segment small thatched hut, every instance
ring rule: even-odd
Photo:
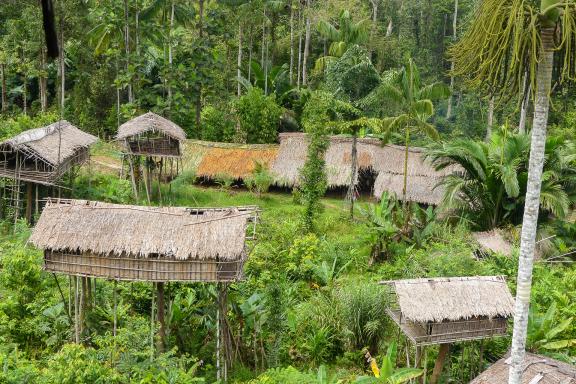
[[[44,127],[28,130],[0,143],[0,177],[44,185],[55,185],[64,174],[74,166],[83,164],[90,156],[89,147],[99,139],[94,136],[82,131],[67,121],[63,120]]]
[[[527,353],[524,360],[524,366],[521,384],[576,384],[576,367],[574,366],[548,357]],[[509,371],[510,360],[509,356],[499,360],[473,380],[469,384],[507,384]]]
[[[388,145],[382,146],[380,140],[371,138],[362,138],[357,140],[358,162],[357,178],[354,182],[356,186],[369,187],[376,198],[380,198],[383,192],[388,191],[402,197],[405,151],[405,147],[394,145]],[[452,173],[454,169],[448,169],[440,172],[435,170],[424,158],[423,149],[410,147],[408,157],[408,163],[407,200],[434,205],[440,204],[443,194],[443,189],[437,185],[445,175]],[[302,133],[281,133],[280,138],[280,148],[271,169],[278,185],[290,187],[297,186],[299,179],[299,172],[306,160],[308,144],[306,135]],[[330,144],[325,156],[329,188],[346,187],[350,184],[352,152],[352,138],[345,136],[330,136]]]
[[[242,268],[246,259],[245,242],[247,226],[256,213],[255,207],[213,208],[149,207],[122,205],[80,200],[49,200],[30,238],[31,243],[44,251],[44,270],[78,276],[90,276],[129,281],[194,281],[227,282],[242,279]]]
[[[185,133],[181,127],[167,119],[160,116],[152,112],[149,112],[130,120],[119,127],[116,140],[123,141],[128,154],[161,157],[177,157],[181,156],[181,144],[186,138]]]
[[[477,276],[474,277],[426,278],[380,282],[392,288],[392,304],[387,310],[389,315],[416,346],[451,343],[458,341],[481,339],[506,334],[507,320],[513,313],[514,301],[503,276]]]
[[[482,253],[498,253],[506,256],[510,256],[512,254],[513,246],[510,241],[505,238],[503,232],[497,228],[492,230],[483,232],[473,232],[472,235],[474,239],[475,239],[479,246],[479,251]]]
[[[264,144],[245,144],[223,143],[194,140],[187,143],[189,150],[193,151],[199,155],[196,161],[196,176],[212,180],[225,176],[237,180],[241,180],[251,176],[257,163],[260,163],[265,169],[269,169],[277,155],[278,149],[278,145]]]

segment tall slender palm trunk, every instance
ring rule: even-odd
[[[450,86],[450,94],[448,100],[446,118],[450,120],[452,113],[452,101],[454,86],[455,79],[453,73],[455,64],[453,59],[451,63]],[[453,25],[453,41],[455,42],[457,38],[457,29],[458,7],[458,0],[455,0],[454,6]]]
[[[291,0],[290,3],[290,53],[289,76],[289,80],[291,85],[293,84],[293,80],[294,58],[294,10],[293,5]]]
[[[243,33],[242,24],[240,20],[238,30],[238,44],[237,65],[237,74],[238,80],[241,76],[242,58],[242,45]],[[241,85],[239,81],[237,81],[237,96],[240,97],[241,95]]]
[[[310,8],[310,0],[306,0],[306,10],[305,35],[304,50],[302,66],[302,85],[306,86],[307,82],[307,63],[310,50],[311,31]]]
[[[494,96],[491,96],[491,97],[489,101],[488,113],[487,122],[487,128],[485,140],[488,141],[490,140],[492,133],[493,124],[494,118],[494,113],[495,103]]]
[[[528,73],[525,73],[524,78],[523,85],[522,98],[523,96],[521,108],[520,117],[518,128],[519,133],[523,134],[526,133],[526,127],[527,113],[529,102],[529,98],[531,91],[530,85],[527,86],[528,78]]]
[[[534,254],[540,199],[540,195],[545,149],[546,133],[549,108],[549,95],[551,88],[554,43],[553,38],[555,28],[543,28],[541,32],[542,48],[542,55],[537,71],[537,88],[532,129],[527,188],[522,228],[515,308],[514,323],[511,352],[511,365],[509,371],[509,384],[519,384],[521,380],[526,343]]]
[[[350,218],[353,219],[354,217],[354,205],[356,197],[355,195],[356,193],[357,166],[357,145],[358,129],[353,127],[353,136],[351,152],[351,171],[349,188],[347,193],[347,197],[350,202]]]
[[[8,109],[7,96],[6,82],[5,73],[5,65],[4,63],[0,63],[0,71],[1,93],[1,101],[2,105],[1,110],[4,114]]]

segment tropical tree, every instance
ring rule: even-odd
[[[462,169],[445,177],[441,183],[445,190],[443,205],[444,210],[454,211],[479,229],[486,230],[500,226],[506,223],[518,224],[521,218],[528,172],[528,159],[530,144],[529,136],[522,134],[511,134],[506,127],[494,133],[488,143],[469,139],[461,139],[436,145],[429,150],[427,155],[438,170],[453,167]],[[576,180],[575,152],[572,145],[563,143],[555,138],[548,138],[546,146],[546,164],[540,202],[541,209],[558,217],[566,217],[572,198],[569,194]]]
[[[475,10],[470,27],[459,43],[455,44],[451,52],[455,63],[455,74],[466,77],[473,86],[498,89],[501,94],[512,92],[517,93],[527,72],[531,89],[536,90],[535,95],[527,189],[522,228],[513,336],[511,352],[510,384],[518,384],[521,379],[527,332],[534,254],[544,159],[554,52],[560,54],[558,70],[559,79],[563,80],[573,75],[576,71],[573,61],[574,50],[573,43],[576,36],[576,2],[572,0],[483,0]]]
[[[402,200],[406,202],[407,177],[408,157],[411,132],[420,132],[436,141],[440,137],[434,126],[427,121],[434,115],[434,108],[433,101],[447,97],[449,93],[448,87],[442,83],[438,82],[427,85],[422,84],[417,66],[411,58],[399,72],[393,74],[386,79],[358,104],[365,106],[378,102],[384,98],[390,99],[399,105],[401,112],[398,116],[383,119],[383,123],[380,130],[384,135],[384,141],[388,140],[391,132],[404,130],[405,144],[404,175],[402,194]]]
[[[568,330],[572,325],[574,318],[570,317],[563,319],[559,321],[557,317],[557,306],[554,301],[545,313],[539,313],[533,308],[530,309],[529,318],[527,344],[527,349],[536,353],[544,350],[551,351],[556,351],[565,350],[576,345],[576,338],[564,337],[569,334]]]
[[[323,19],[318,23],[317,30],[323,37],[331,42],[328,52],[329,56],[320,57],[316,62],[315,69],[321,71],[325,68],[327,64],[337,58],[342,57],[349,47],[356,44],[361,44],[367,40],[370,20],[366,19],[354,22],[350,13],[348,10],[342,10],[339,15],[337,26]]]

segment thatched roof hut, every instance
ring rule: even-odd
[[[62,175],[75,165],[80,165],[89,159],[89,146],[95,143],[98,139],[94,136],[82,131],[67,121],[63,120],[44,127],[28,130],[0,143],[0,176],[39,184],[52,185],[58,181]]]
[[[507,320],[513,313],[514,301],[503,276],[476,276],[474,277],[426,278],[381,282],[392,288],[393,304],[387,311],[390,316],[416,345],[438,344],[463,340],[472,340],[505,334],[506,330]]]
[[[125,143],[125,148],[128,153],[138,155],[169,157],[180,156],[181,152],[180,143],[186,139],[186,135],[183,129],[176,124],[167,119],[152,112],[148,112],[126,122],[119,127],[116,139]]]
[[[166,281],[232,281],[241,278],[243,264],[246,258],[245,243],[247,224],[256,214],[254,207],[212,208],[149,207],[122,205],[80,200],[52,200],[47,203],[30,238],[32,244],[44,250],[44,268],[49,271],[82,276],[94,276],[122,280]]]
[[[526,353],[524,361],[522,379],[521,384],[576,384],[576,366],[572,365],[547,357],[530,353]],[[510,359],[508,356],[495,363],[473,380],[469,384],[507,384],[509,371]]]
[[[380,140],[369,138],[361,138],[357,140],[358,162],[358,170],[357,179],[353,183],[358,184],[358,177],[365,171],[371,172],[376,175],[373,191],[375,197],[380,198],[383,192],[387,191],[401,197],[402,193],[404,169],[405,148],[397,145],[388,145],[382,146]],[[437,186],[443,176],[452,173],[454,169],[448,169],[441,171],[437,171],[424,159],[423,148],[410,147],[408,158],[408,178],[407,197],[410,201],[438,205],[443,197],[443,189]],[[306,161],[308,144],[306,135],[302,133],[281,133],[280,138],[280,148],[271,169],[278,185],[292,187],[298,184],[300,170]],[[351,162],[352,138],[347,136],[330,136],[330,144],[325,157],[329,188],[349,186]]]
[[[189,147],[193,146],[195,152],[200,153],[196,169],[196,176],[214,180],[219,177],[224,176],[230,177],[236,180],[241,180],[252,175],[256,164],[259,163],[263,165],[265,169],[269,169],[277,154],[278,150],[278,145],[262,144],[246,144],[224,143],[213,142],[194,140],[187,143]]]
[[[480,232],[473,232],[472,235],[478,244],[481,252],[488,253],[499,253],[506,256],[510,256],[512,254],[513,246],[510,241],[505,238],[503,232],[498,229],[494,229],[490,231]]]

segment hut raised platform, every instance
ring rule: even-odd
[[[243,266],[247,256],[245,241],[250,224],[255,223],[257,212],[255,207],[208,208],[164,207],[149,207],[113,204],[80,200],[48,200],[30,239],[31,243],[44,251],[44,269],[51,272],[77,276],[106,278],[111,280],[165,282],[169,281],[222,282],[232,282],[243,279]]]
[[[387,309],[387,313],[409,339],[418,347],[429,345],[444,344],[460,341],[484,339],[506,334],[508,318],[513,315],[514,301],[503,276],[477,276],[475,277],[427,278],[380,282],[391,288],[391,304]]]
[[[45,185],[55,185],[65,173],[69,171],[73,166],[80,165],[89,160],[90,153],[89,149],[90,145],[94,144],[98,139],[94,136],[82,131],[67,121],[63,120],[45,127],[28,130],[0,143],[0,177],[9,178],[15,180]]]
[[[547,357],[530,353],[526,353],[523,366],[523,371],[521,384],[576,384],[576,366],[572,365]],[[470,384],[507,384],[509,371],[510,361],[510,357],[506,357],[499,360],[470,382]]]
[[[148,112],[130,120],[119,127],[116,140],[123,142],[126,154],[135,155],[140,155],[156,157],[181,157],[181,143],[186,139],[186,135],[181,127],[167,119],[152,112]]]

